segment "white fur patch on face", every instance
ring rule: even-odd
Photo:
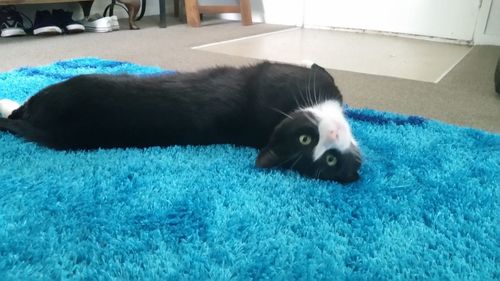
[[[338,101],[327,101],[320,104],[303,109],[310,112],[315,116],[318,121],[319,140],[313,152],[313,158],[315,161],[321,157],[327,150],[334,149],[344,152],[350,148],[353,145],[358,146],[352,135],[351,129],[344,115],[342,107]]]
[[[13,111],[20,107],[20,106],[18,103],[8,99],[4,99],[0,100],[0,116],[3,118],[8,118],[8,116],[10,116]]]

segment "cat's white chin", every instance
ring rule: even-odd
[[[357,143],[352,134],[350,126],[344,114],[342,106],[338,101],[330,100],[305,109],[304,110],[311,112],[315,117],[318,122],[319,140],[314,150],[313,155],[314,160],[318,159],[327,151],[334,148],[342,153],[351,148],[351,146],[357,146]]]

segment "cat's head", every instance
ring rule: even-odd
[[[347,183],[355,181],[359,178],[358,171],[361,165],[361,158],[359,148],[352,134],[351,129],[343,113],[342,107],[338,101],[327,101],[317,105],[295,111],[276,126],[267,146],[261,150],[256,161],[257,166],[263,168],[271,168],[278,167],[296,170],[301,174],[310,177]]]

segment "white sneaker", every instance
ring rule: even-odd
[[[84,26],[86,31],[93,32],[108,32],[113,31],[112,19],[109,17],[101,17],[100,15],[96,14],[94,15],[93,15],[88,18],[81,21]]]
[[[112,30],[115,31],[119,30],[120,29],[119,20],[118,22],[118,17],[115,15],[114,15],[110,17],[112,21]]]
[[[55,35],[62,34],[62,31],[58,24],[56,19],[49,10],[39,10],[38,12],[37,10],[35,17],[35,21],[33,25],[33,34],[36,35]]]
[[[62,30],[57,26],[46,26],[44,27],[40,27],[33,30],[33,34],[36,35],[55,35],[62,34]]]
[[[9,6],[2,6],[0,9],[0,36],[3,37],[19,36],[26,35],[23,24],[23,19],[23,14],[19,12],[14,8]]]
[[[1,37],[7,37],[18,36],[22,36],[26,35],[26,31],[25,33],[24,29],[17,27],[10,27],[6,28],[2,28],[1,31]]]

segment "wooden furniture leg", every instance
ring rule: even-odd
[[[200,25],[200,13],[198,7],[198,1],[196,0],[185,0],[185,5],[187,21],[189,26],[194,27],[199,27]]]
[[[251,9],[250,0],[240,0],[240,11],[242,24],[246,26],[248,25],[252,25],[252,20]]]
[[[188,24],[192,27],[200,27],[200,14],[223,13],[239,13],[241,16],[241,20],[243,25],[250,25],[252,24],[250,0],[240,0],[239,5],[198,5],[198,0],[185,0],[185,4],[187,20]]]

